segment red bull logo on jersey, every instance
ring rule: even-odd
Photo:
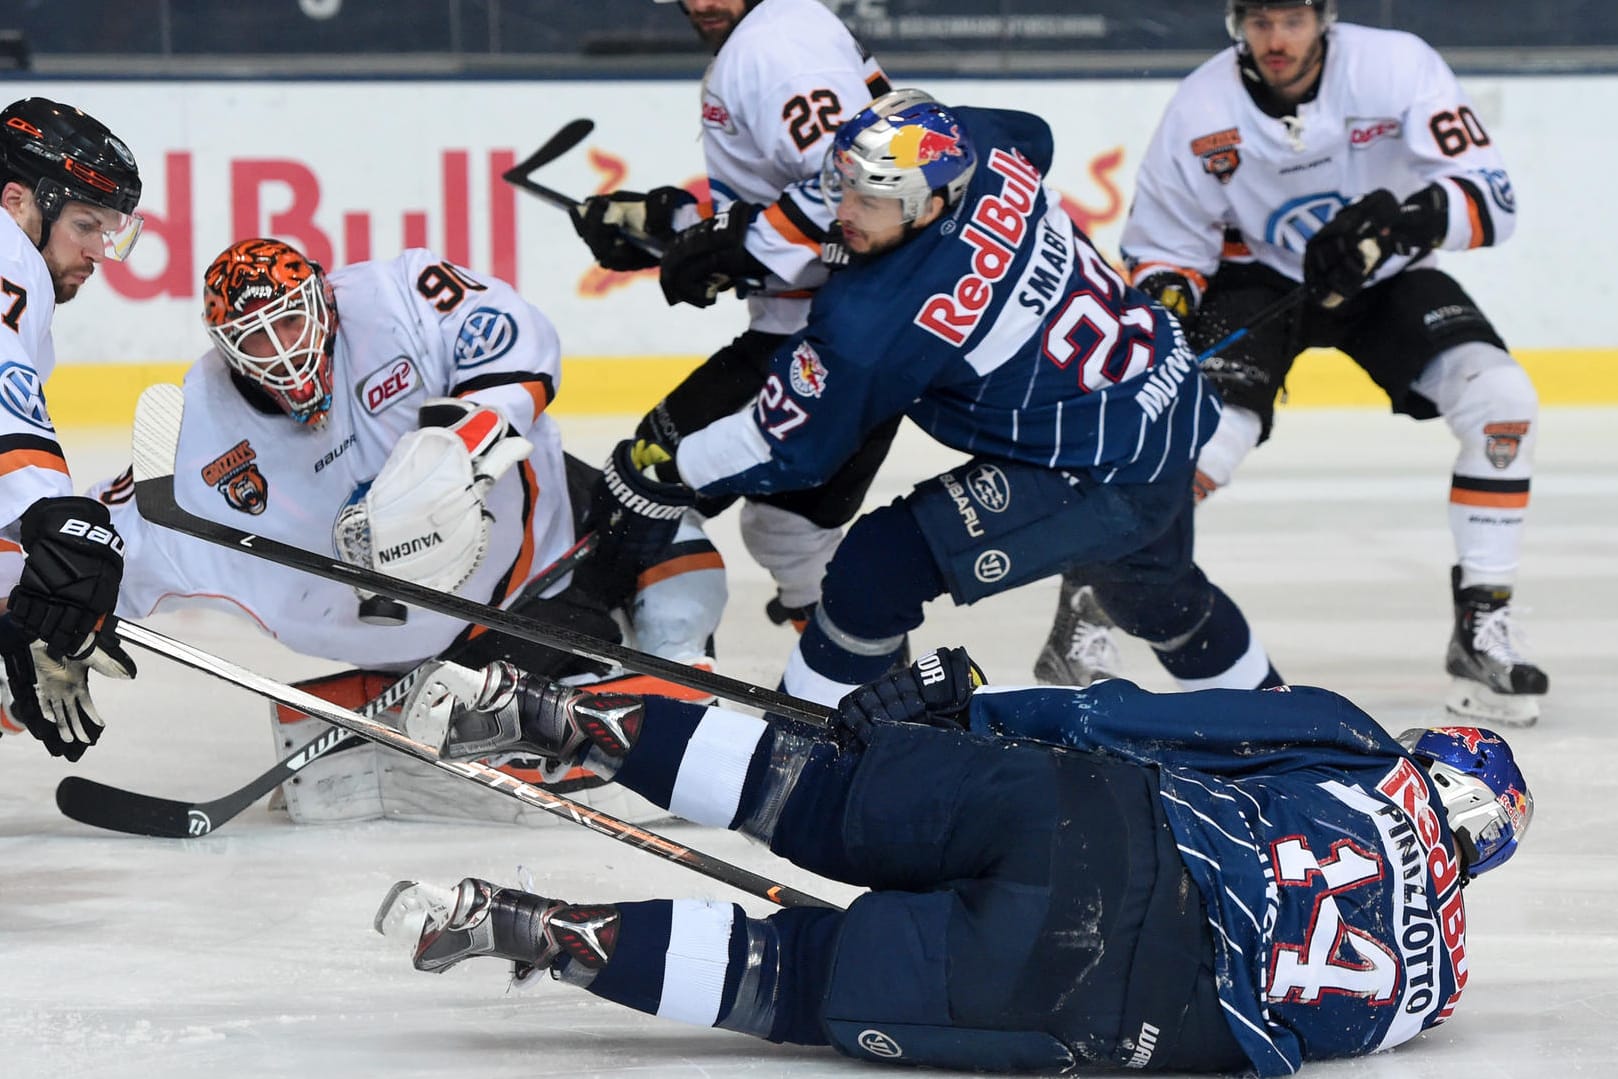
[[[994,286],[1008,274],[1018,249],[1028,232],[1029,218],[1037,204],[1043,177],[1024,156],[997,148],[987,158],[988,169],[1004,178],[1000,194],[980,197],[958,238],[972,250],[969,272],[958,279],[950,290],[930,295],[912,321],[916,325],[954,346],[963,345],[992,305]]]
[[[948,157],[959,158],[965,154],[960,147],[960,134],[958,126],[952,125],[949,133],[940,132],[918,124],[902,126],[890,141],[890,150],[898,168],[913,168],[922,167]]]
[[[798,396],[819,398],[824,391],[828,374],[817,353],[806,340],[799,344],[792,353],[789,375],[789,379],[792,389]]]

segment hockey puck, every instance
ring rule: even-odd
[[[382,626],[400,626],[406,624],[408,617],[408,611],[405,605],[388,597],[373,595],[361,600],[358,609],[358,620],[368,624]]]

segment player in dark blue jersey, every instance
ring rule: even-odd
[[[1346,699],[1316,688],[1152,694],[1120,679],[1077,688],[987,689],[962,649],[941,650],[843,700],[833,731],[814,735],[741,714],[653,698],[598,695],[529,677],[502,663],[478,672],[447,665],[429,674],[406,708],[406,728],[455,759],[514,751],[587,766],[686,818],[747,833],[810,871],[870,889],[845,911],[798,907],[753,920],[736,904],[677,900],[579,906],[468,878],[450,891],[401,881],[384,901],[377,927],[408,940],[417,969],[438,972],[472,956],[498,956],[645,1012],[797,1044],[828,1044],[851,1057],[967,1069],[1056,1071],[1079,1065],[1291,1075],[1305,1060],[1364,1054],[1398,1045],[1452,1015],[1469,975],[1462,884],[1511,858],[1532,817],[1533,799],[1505,741],[1479,728],[1414,729],[1396,740]]]
[[[1220,407],[1171,315],[1109,267],[1043,186],[1053,149],[1050,127],[1031,113],[944,107],[920,91],[904,90],[878,99],[838,129],[820,185],[836,205],[843,242],[853,261],[817,291],[806,328],[783,344],[755,404],[680,440],[673,462],[683,483],[661,483],[642,470],[669,461],[664,446],[625,443],[615,453],[601,522],[630,522],[706,495],[790,491],[822,483],[879,426],[902,414],[970,459],[855,522],[826,571],[821,604],[788,663],[783,685],[798,696],[829,703],[889,668],[922,618],[922,604],[946,592],[966,604],[1080,563],[1089,565],[1119,626],[1152,644],[1163,664],[1184,688],[1252,688],[1280,681],[1239,609],[1192,563],[1192,478],[1198,451],[1217,425]],[[730,229],[723,214],[700,228]]]

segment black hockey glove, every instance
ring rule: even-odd
[[[1183,323],[1193,312],[1200,300],[1200,292],[1187,276],[1174,271],[1161,270],[1151,273],[1136,281],[1135,285],[1172,314]]]
[[[1447,196],[1441,186],[1433,183],[1399,204],[1385,188],[1370,192],[1343,209],[1310,239],[1303,256],[1304,282],[1312,298],[1323,307],[1333,308],[1355,295],[1387,259],[1395,255],[1414,256],[1440,244],[1447,229]]]
[[[95,647],[84,660],[60,658],[38,640],[32,638],[9,613],[0,617],[0,656],[4,660],[10,715],[39,739],[53,756],[61,756],[76,762],[99,738],[104,725],[89,696],[88,673],[91,668],[112,677],[133,678],[137,669],[111,630],[110,617]]]
[[[634,580],[643,569],[655,563],[673,542],[686,509],[695,504],[695,493],[683,484],[657,481],[644,470],[659,462],[644,455],[637,461],[636,448],[645,444],[627,440],[619,443],[605,465],[594,490],[584,526],[599,536],[598,545],[592,559],[610,585],[609,601],[620,602],[634,593]]]
[[[107,507],[94,499],[72,496],[41,499],[29,506],[20,519],[20,539],[26,557],[19,581],[9,596],[8,611],[25,633],[46,643],[56,654],[82,660],[96,644],[95,635],[102,622],[114,610],[123,573],[123,541],[112,525]]]
[[[987,682],[982,672],[963,648],[943,648],[927,653],[903,670],[889,674],[850,693],[839,702],[834,723],[859,743],[867,744],[877,724],[911,722],[961,730],[968,725],[965,713],[974,690]]]
[[[744,248],[748,227],[760,208],[746,202],[734,202],[702,222],[679,233],[665,251],[661,263],[660,282],[667,303],[672,307],[684,302],[702,308],[713,305],[721,291],[740,285],[748,279],[761,280],[769,270]]]
[[[636,243],[632,237],[644,238],[660,251],[674,240],[673,215],[678,206],[694,203],[694,197],[680,188],[664,186],[643,194],[630,191],[618,191],[585,199],[571,216],[576,232],[585,241],[597,263],[608,270],[629,272],[658,266],[659,256]]]

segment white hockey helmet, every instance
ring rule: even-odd
[[[903,222],[910,224],[923,212],[931,195],[941,192],[947,207],[955,204],[968,186],[977,166],[977,155],[970,138],[956,116],[927,93],[917,89],[899,89],[879,97],[838,128],[822,167],[821,186],[823,200],[834,209],[845,189],[872,196],[901,199]]]
[[[1306,7],[1315,9],[1319,16],[1321,33],[1325,32],[1337,19],[1337,0],[1226,0],[1225,20],[1227,32],[1232,40],[1240,44],[1245,42],[1242,27],[1243,20],[1250,11],[1259,9]]]

